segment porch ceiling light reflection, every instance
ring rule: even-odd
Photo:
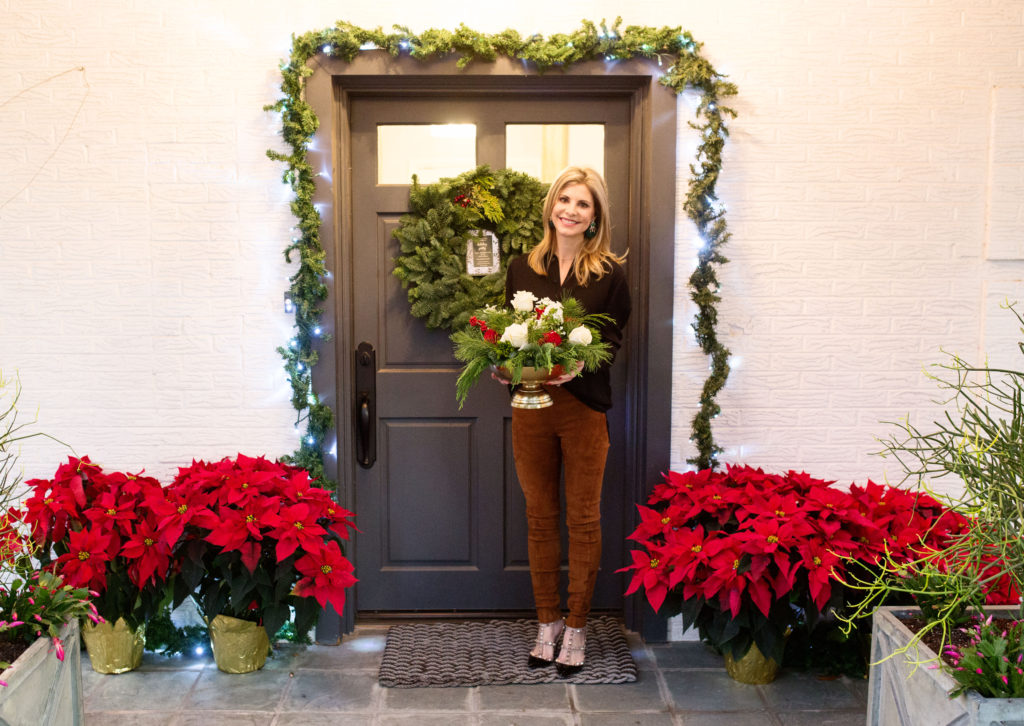
[[[476,128],[475,124],[432,124],[430,127],[430,135],[434,138],[457,139],[473,139],[476,135]]]
[[[361,652],[382,652],[386,644],[386,638],[382,636],[377,637],[370,637],[354,639],[349,643],[348,647],[353,650]]]

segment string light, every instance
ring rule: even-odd
[[[332,49],[330,45],[329,44],[322,46],[322,52],[325,54],[330,54]]]
[[[312,329],[312,333],[313,335],[318,337],[322,334],[322,330],[320,326],[318,325]]]

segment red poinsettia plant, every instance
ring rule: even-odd
[[[32,492],[14,515],[26,525],[42,568],[56,572],[68,586],[91,589],[96,610],[103,619],[114,622],[121,616],[133,628],[143,624],[160,610],[166,600],[166,582],[171,566],[171,547],[157,535],[157,515],[150,503],[161,498],[162,487],[156,479],[138,474],[107,472],[84,456],[71,458],[59,467],[52,479],[35,479],[25,482]]]
[[[340,613],[345,603],[345,590],[356,582],[352,565],[344,556],[341,545],[349,536],[353,514],[337,505],[326,490],[316,487],[304,469],[242,454],[216,462],[194,461],[190,467],[183,468],[163,493],[163,501],[152,504],[158,515],[157,537],[161,542],[172,545],[181,569],[174,587],[175,604],[196,592],[199,608],[209,620],[220,614],[261,623],[272,637],[295,612],[295,629],[301,637],[312,627],[321,607],[331,606]]]
[[[755,643],[762,653],[781,663],[785,637],[796,628],[813,628],[825,612],[843,607],[845,595],[844,577],[851,569],[876,566],[879,561],[910,561],[918,551],[937,547],[966,527],[966,520],[930,496],[872,483],[844,491],[805,473],[770,474],[748,466],[729,466],[726,471],[670,472],[653,491],[646,506],[638,505],[641,523],[629,537],[644,548],[632,551],[633,564],[623,569],[634,573],[627,594],[643,589],[652,608],[667,615],[682,613],[684,627],[697,626],[702,639],[738,659]]]

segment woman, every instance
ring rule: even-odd
[[[526,500],[529,563],[539,626],[537,640],[528,660],[530,667],[549,666],[553,661],[563,677],[580,670],[584,665],[585,629],[601,555],[600,496],[609,441],[606,412],[611,406],[610,363],[588,373],[573,372],[551,382],[547,389],[555,403],[549,408],[531,410],[513,409],[512,426],[513,448],[517,474]],[[512,260],[506,279],[506,304],[519,289],[558,301],[567,295],[576,298],[589,314],[605,313],[615,321],[600,328],[601,338],[610,344],[613,355],[619,348],[632,305],[621,257],[611,252],[611,225],[606,184],[595,170],[570,166],[552,183],[544,202],[543,217],[546,228],[542,241],[527,255]],[[559,591],[560,559],[560,475],[563,465],[569,549],[568,619],[562,620]],[[562,635],[561,650],[555,650]]]

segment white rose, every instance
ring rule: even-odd
[[[543,297],[537,302],[537,306],[547,308],[551,306],[556,304],[555,301],[547,297]]]
[[[508,342],[517,348],[521,349],[527,344],[528,336],[528,327],[526,323],[520,324],[511,324],[506,327],[500,339],[501,342]]]
[[[563,308],[561,303],[553,302],[544,309],[543,317],[549,317],[558,322],[563,322]]]
[[[515,293],[511,302],[514,309],[521,312],[526,311],[530,311],[534,309],[534,304],[537,299],[534,294],[528,291],[520,290]]]
[[[591,331],[587,328],[583,326],[579,326],[570,331],[568,338],[569,342],[574,344],[587,345],[591,344],[593,339]]]

